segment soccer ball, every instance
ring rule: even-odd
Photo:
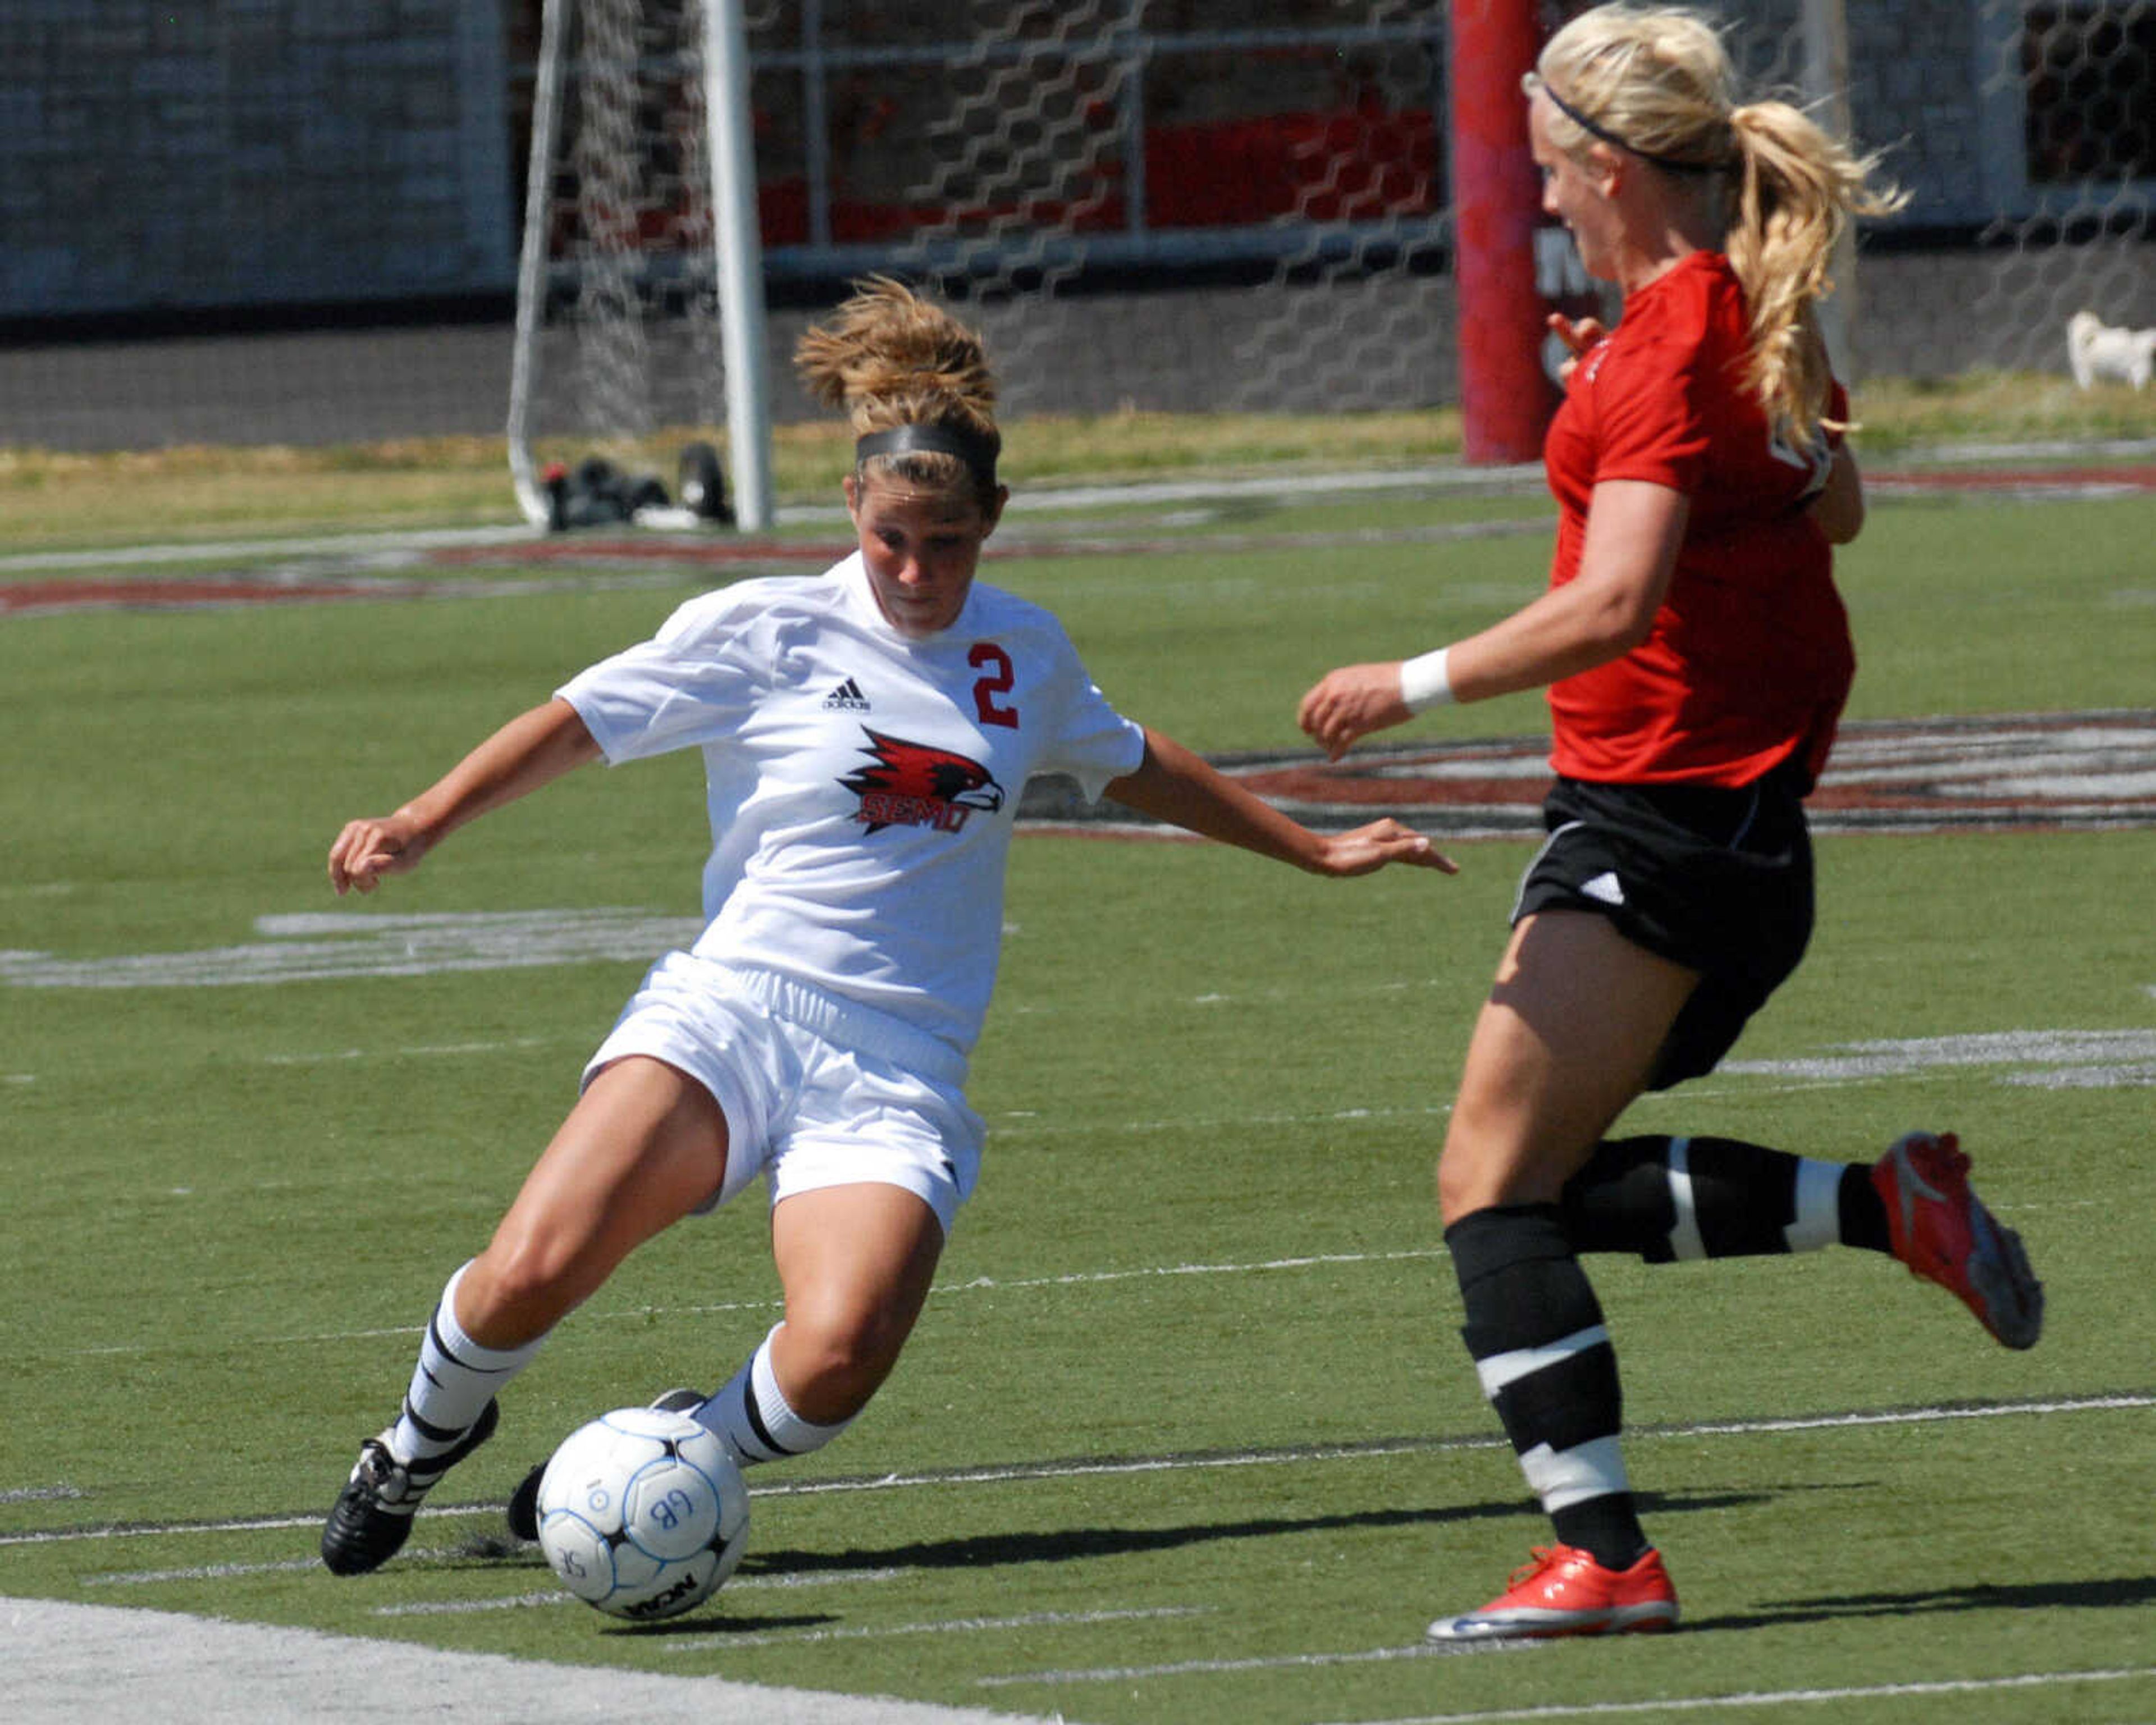
[[[607,1413],[571,1434],[548,1461],[537,1496],[539,1542],[555,1574],[567,1589],[605,1614],[635,1620],[656,1620],[690,1610],[710,1597],[732,1573],[743,1553],[749,1518],[748,1496],[738,1468],[718,1437],[684,1412],[634,1406]]]

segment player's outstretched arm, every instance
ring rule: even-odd
[[[1457,873],[1456,865],[1436,850],[1427,838],[1390,819],[1333,835],[1315,833],[1267,803],[1171,739],[1147,729],[1146,757],[1137,771],[1106,786],[1106,795],[1127,807],[1183,829],[1323,875],[1342,877],[1368,874],[1395,862]]]
[[[598,747],[574,708],[558,697],[512,720],[475,748],[438,783],[390,814],[347,821],[329,850],[327,874],[336,892],[370,892],[382,875],[410,871],[442,838],[487,811],[523,796],[599,755]]]
[[[1302,696],[1297,709],[1297,725],[1337,762],[1356,740],[1373,732],[1404,723],[1414,716],[1402,693],[1400,662],[1389,661],[1343,666],[1329,672]]]
[[[1650,481],[1609,480],[1597,484],[1591,500],[1578,572],[1486,629],[1414,660],[1348,665],[1330,671],[1304,695],[1297,708],[1298,726],[1335,761],[1365,734],[1406,721],[1419,708],[1409,704],[1403,672],[1439,662],[1441,695],[1424,688],[1421,706],[1441,701],[1478,701],[1543,686],[1609,662],[1648,639],[1669,586],[1689,517],[1690,499],[1676,490]]]

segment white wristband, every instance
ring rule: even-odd
[[[1402,662],[1400,669],[1401,697],[1411,713],[1419,713],[1433,707],[1452,703],[1455,698],[1449,678],[1447,665],[1448,649],[1440,649]]]

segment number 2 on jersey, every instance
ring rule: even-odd
[[[980,723],[1013,729],[1019,727],[1019,717],[1014,706],[998,704],[997,697],[1008,695],[1015,684],[1014,667],[1006,650],[992,642],[978,642],[970,649],[968,663],[975,670],[984,671],[972,687]]]

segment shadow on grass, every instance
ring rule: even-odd
[[[598,1633],[608,1638],[643,1639],[702,1635],[721,1640],[747,1635],[824,1628],[843,1622],[842,1617],[830,1614],[804,1614],[788,1615],[745,1615],[729,1609],[731,1596],[720,1594],[728,1604],[698,1609],[677,1617],[644,1623],[623,1621],[604,1626]]]
[[[1897,1617],[1954,1612],[2060,1609],[2133,1609],[2156,1604],[2156,1576],[2015,1584],[1977,1584],[1950,1588],[1831,1595],[1763,1603],[1758,1611],[1685,1619],[1686,1634],[1744,1630],[1869,1617]]]
[[[1177,1550],[1206,1543],[1348,1531],[1425,1527],[1533,1516],[1532,1507],[1517,1500],[1426,1508],[1395,1508],[1300,1517],[1264,1517],[1157,1527],[1081,1527],[824,1551],[782,1549],[755,1553],[743,1565],[742,1575],[801,1575],[887,1568],[968,1568],[1075,1562]],[[608,1635],[648,1636],[703,1635],[718,1640],[778,1629],[814,1628],[839,1620],[826,1616],[751,1617],[691,1614],[675,1620],[608,1629]],[[1753,1491],[1711,1494],[1641,1494],[1640,1507],[1649,1514],[1671,1515],[1756,1505],[1782,1492]]]
[[[968,1569],[1089,1561],[1183,1549],[1211,1543],[1323,1533],[1445,1526],[1516,1517],[1537,1521],[1533,1506],[1519,1499],[1437,1507],[1384,1508],[1327,1515],[1260,1517],[1147,1527],[1089,1527],[1010,1532],[832,1550],[777,1549],[751,1553],[741,1577],[839,1575],[847,1572],[891,1568]],[[2122,1582],[1971,1587],[1909,1594],[1883,1594],[1774,1602],[1758,1612],[1686,1620],[1688,1632],[1748,1629],[1852,1616],[2054,1605],[2136,1605],[2156,1600],[2156,1579]],[[814,1630],[843,1621],[842,1615],[823,1613],[747,1615],[730,1609],[741,1599],[736,1593],[716,1614],[700,1611],[660,1622],[610,1625],[604,1634],[634,1637],[706,1635],[719,1640],[776,1631]],[[1757,1506],[1792,1494],[1834,1487],[1789,1486],[1738,1492],[1640,1494],[1639,1507],[1650,1518]],[[447,1567],[498,1568],[506,1563],[546,1570],[536,1548],[499,1540],[474,1540]]]
[[[1426,1508],[1392,1508],[1297,1517],[1265,1517],[1152,1527],[1082,1527],[993,1534],[878,1547],[854,1547],[839,1551],[775,1550],[752,1553],[742,1573],[800,1574],[876,1568],[966,1568],[1080,1561],[1170,1551],[1215,1543],[1337,1532],[1435,1526],[1532,1515],[1532,1507],[1517,1500]],[[1712,1511],[1759,1504],[1779,1493],[1753,1492],[1660,1496],[1642,1493],[1640,1507],[1649,1515]]]

